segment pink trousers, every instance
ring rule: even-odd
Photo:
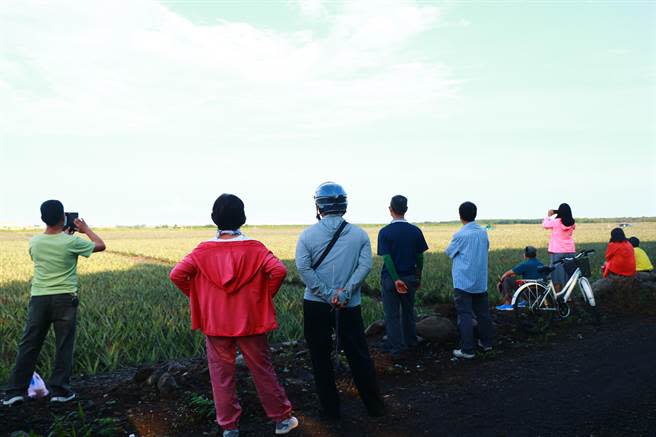
[[[237,398],[235,372],[236,346],[238,346],[250,371],[259,397],[266,414],[271,420],[280,421],[290,417],[292,408],[284,390],[278,381],[276,374],[271,362],[270,352],[266,334],[261,334],[252,336],[236,337],[222,337],[206,336],[206,346],[208,363],[218,424],[224,429],[235,429],[239,427],[239,421],[241,414],[241,407]]]

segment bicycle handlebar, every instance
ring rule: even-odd
[[[581,251],[576,255],[572,257],[563,258],[563,259],[557,261],[552,264],[554,266],[564,263],[564,262],[588,256],[590,254],[596,253],[594,249],[586,249],[588,250],[583,250]]]

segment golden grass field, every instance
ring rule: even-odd
[[[201,335],[190,331],[186,297],[176,290],[168,280],[168,272],[173,265],[200,242],[214,236],[213,228],[114,228],[96,230],[107,243],[107,251],[79,261],[81,303],[76,350],[76,373],[91,373],[112,369],[125,365],[193,355],[202,352]],[[29,238],[43,230],[0,230],[0,338],[0,382],[5,380],[14,359],[17,344],[25,321],[32,267],[27,250]],[[293,264],[295,245],[303,226],[248,226],[243,229],[245,234],[266,244],[289,268],[288,278],[276,299],[277,313],[280,328],[271,335],[274,341],[302,337],[302,288]],[[498,276],[522,260],[522,248],[528,244],[540,248],[539,256],[545,263],[548,234],[539,224],[494,225],[490,231],[489,281],[492,300],[498,298],[494,286]],[[451,290],[450,262],[443,253],[452,235],[460,227],[453,224],[421,225],[430,249],[426,260],[422,288],[418,296],[418,304],[449,301]],[[613,223],[578,223],[575,235],[578,249],[595,248],[597,252],[592,263],[596,279]],[[656,222],[640,222],[627,229],[627,236],[637,235],[652,259],[656,262]],[[365,321],[370,322],[382,316],[382,307],[375,299],[365,298],[362,305]],[[375,295],[379,287],[381,259],[375,256],[373,269],[366,282]],[[41,356],[40,369],[47,374],[52,361],[52,342],[48,341]],[[368,225],[363,228],[369,233],[375,255],[377,233],[381,226]]]

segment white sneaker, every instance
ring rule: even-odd
[[[471,354],[463,352],[461,349],[456,349],[458,350],[453,350],[453,356],[457,358],[466,359],[473,359],[475,356],[475,354]]]
[[[292,416],[287,419],[276,423],[275,434],[279,435],[288,433],[299,425],[299,422],[297,418]]]
[[[25,397],[21,395],[16,395],[3,399],[2,401],[2,405],[7,406],[11,406],[15,404],[24,402],[25,401]]]
[[[56,402],[63,403],[68,402],[76,398],[76,393],[72,392],[71,392],[61,395],[53,396],[51,397],[50,402]]]

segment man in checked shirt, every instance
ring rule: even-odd
[[[446,255],[452,259],[452,272],[454,291],[454,298],[457,314],[457,323],[461,338],[461,348],[453,351],[453,355],[457,358],[469,359],[474,358],[476,346],[474,339],[474,330],[473,319],[476,318],[479,336],[478,345],[483,351],[491,351],[494,338],[494,329],[490,315],[487,290],[489,241],[486,230],[475,222],[477,211],[476,205],[471,202],[465,202],[459,206],[460,219],[463,224],[462,228],[454,234],[452,239],[446,250]]]

